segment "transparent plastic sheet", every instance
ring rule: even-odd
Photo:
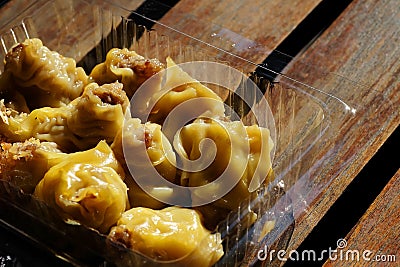
[[[209,35],[218,43],[208,40],[202,40],[168,26],[149,20],[154,26],[154,30],[148,30],[135,22],[139,18],[142,23],[146,18],[111,4],[105,7],[95,6],[79,0],[50,2],[42,1],[30,7],[9,24],[6,29],[2,30],[0,55],[2,59],[12,45],[29,37],[41,37],[46,46],[66,56],[75,58],[88,72],[95,64],[103,61],[108,50],[113,47],[128,47],[147,57],[154,57],[162,59],[170,55],[177,63],[200,60],[208,60],[225,63],[249,74],[250,78],[263,90],[274,117],[276,129],[276,145],[273,165],[275,180],[268,186],[254,193],[251,198],[244,201],[237,211],[230,214],[226,220],[220,223],[217,229],[223,237],[225,254],[216,266],[249,265],[256,263],[260,250],[266,249],[285,249],[292,233],[295,219],[300,214],[293,212],[294,208],[298,211],[304,210],[330,182],[339,170],[324,170],[324,163],[330,160],[341,147],[341,143],[332,143],[329,150],[321,150],[340,129],[332,128],[332,121],[337,125],[352,118],[353,106],[327,89],[320,89],[286,76],[284,72],[279,73],[270,66],[257,65],[240,53],[240,46],[231,46],[232,38],[225,39],[227,34]],[[105,262],[119,266],[134,265],[160,265],[160,263],[116,245],[108,242],[105,237],[90,229],[76,225],[67,225],[44,204],[24,194],[10,184],[4,182],[0,184],[3,212],[0,218],[18,231],[45,245],[56,254],[76,264],[100,265]],[[258,68],[266,72],[276,74],[276,84],[272,84],[262,76],[262,72],[253,72]],[[26,217],[43,228],[35,233],[23,223]],[[68,237],[66,243],[56,244],[51,236],[42,234],[47,231],[48,226],[54,237]],[[246,215],[254,211],[258,217],[257,221],[249,227]],[[13,221],[6,213],[7,208],[9,212],[18,209],[21,218]],[[269,51],[252,41],[248,49],[256,49],[261,53]],[[333,118],[329,115],[332,109],[343,109],[343,116]],[[38,20],[53,21],[48,28],[39,28]],[[84,9],[88,12],[87,24],[84,18],[77,19],[76,14],[85,14]],[[271,232],[266,233],[265,227],[271,222],[275,222]],[[213,24],[212,28],[219,33],[227,31]],[[174,266],[179,262],[170,262],[162,264]],[[346,86],[358,86],[350,80]],[[275,259],[264,260],[272,265]],[[83,237],[77,243],[73,238]],[[227,51],[229,47],[237,50]]]

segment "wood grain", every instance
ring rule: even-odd
[[[122,16],[129,16],[133,10],[142,4],[144,0],[119,0],[115,1],[111,4],[100,0],[84,1],[70,1],[24,0],[20,1],[12,0],[0,9],[0,34],[3,39],[0,48],[8,49],[16,42],[22,42],[27,38],[26,31],[31,39],[33,37],[38,37],[42,40],[44,45],[57,52],[65,56],[74,58],[78,61],[83,57],[105,37],[110,33],[112,28],[116,27],[120,24]],[[5,52],[0,50],[0,56],[3,57]],[[22,22],[24,23],[24,27],[21,27]]]
[[[7,29],[16,25],[19,22],[14,20],[21,13],[28,8],[33,4],[37,2],[47,2],[40,0],[9,0],[5,5],[0,8],[0,29]],[[111,2],[115,5],[117,5],[129,10],[133,10],[137,8],[141,4],[145,1],[143,0],[116,0]],[[98,5],[102,6],[101,5],[105,6],[107,4],[100,0],[92,0],[88,2]],[[80,29],[75,29],[78,31]],[[45,24],[42,26],[46,26]]]
[[[329,185],[318,195],[306,200],[308,212],[303,212],[305,207],[299,207],[297,211],[298,216],[297,225],[290,244],[289,249],[297,248],[326,212],[394,130],[399,127],[400,119],[400,81],[399,77],[400,67],[400,49],[398,42],[400,35],[400,7],[397,0],[376,1],[372,0],[355,0],[341,15],[321,37],[301,56],[297,58],[284,72],[289,76],[319,88],[325,93],[333,94],[346,102],[349,107],[333,98],[327,100],[327,105],[331,107],[332,128],[338,130],[334,139],[327,141],[325,147],[318,147],[324,153],[328,152],[330,148],[336,144],[340,144],[340,149],[336,151],[319,176],[315,178],[315,182],[330,176]],[[355,114],[349,118],[345,117],[345,107],[354,108]],[[345,77],[356,80],[357,84],[353,83]],[[334,76],[328,72],[336,73]]]
[[[400,225],[399,221],[400,207],[400,168],[396,173],[356,225],[349,233],[346,237],[347,245],[342,250],[345,256],[348,250],[352,250],[360,252],[358,258],[355,253],[354,259],[360,259],[355,261],[347,260],[344,256],[344,260],[328,260],[323,266],[333,266],[396,266],[400,259],[400,250],[399,246],[400,240]],[[365,254],[363,258],[362,254],[367,250],[371,251],[370,255]],[[348,253],[348,259],[352,259]]]
[[[180,0],[160,21],[160,22],[199,39],[213,45],[257,63],[261,63],[270,53],[274,49],[278,46],[283,39],[289,35],[292,31],[322,0],[284,0],[280,1],[266,0],[243,0],[239,1],[231,0],[226,1],[194,0]]]
[[[16,0],[12,0],[8,2],[5,5],[0,8],[0,29],[5,28],[8,23],[15,17],[19,14],[29,6],[35,2],[34,0],[20,0],[18,1]]]

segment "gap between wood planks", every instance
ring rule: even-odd
[[[8,2],[10,1],[8,0],[0,0],[0,8]]]
[[[292,59],[303,51],[312,44],[313,41],[324,32],[342,12],[352,1],[350,0],[337,1],[333,0],[325,0],[318,4],[315,8],[277,47],[260,65],[266,65],[267,67],[275,72],[279,73],[289,64]],[[273,82],[277,75],[259,67],[256,72],[266,77]]]

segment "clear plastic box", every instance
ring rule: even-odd
[[[267,48],[216,25],[212,26],[213,31],[204,39],[192,32],[183,32],[170,25],[164,25],[114,4],[103,3],[98,5],[81,0],[57,0],[53,1],[37,1],[7,24],[0,32],[0,59],[16,43],[32,37],[39,37],[47,47],[65,56],[74,58],[87,72],[96,64],[104,61],[107,51],[113,47],[129,47],[145,57],[163,59],[169,55],[178,63],[190,61],[205,60],[225,63],[249,75],[264,92],[275,122],[276,134],[273,166],[275,179],[270,185],[255,192],[251,198],[243,201],[237,211],[230,214],[216,229],[222,235],[225,255],[215,266],[253,265],[268,250],[285,249],[292,234],[295,220],[324,189],[340,170],[329,170],[324,167],[341,147],[341,142],[330,142],[339,130],[331,127],[352,118],[354,106],[334,94],[334,88],[317,88],[307,84],[307,79],[297,81],[285,75],[284,71],[279,73],[270,66],[259,65],[246,56],[251,53],[269,54]],[[0,222],[43,246],[56,255],[75,265],[84,266],[150,266],[157,265],[176,266],[185,261],[157,262],[142,255],[109,242],[105,236],[83,226],[66,224],[47,205],[24,193],[8,182],[0,181]],[[358,86],[344,78],[327,72],[326,77],[337,79],[341,86]],[[199,28],[203,22],[187,14],[182,14],[188,22],[192,22]],[[247,214],[251,211],[257,214],[258,220],[249,226]],[[261,260],[263,264],[275,264],[278,260],[268,257]],[[331,110],[343,110],[342,116],[332,117]],[[267,73],[276,76],[273,83],[262,76]],[[274,224],[272,231],[266,233],[265,229],[272,220]],[[321,149],[329,143],[329,150]],[[315,68],[320,73],[324,70]],[[148,29],[142,25],[153,27]]]

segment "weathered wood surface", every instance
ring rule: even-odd
[[[400,169],[385,187],[353,229],[349,233],[345,239],[347,243],[343,243],[342,253],[344,255],[342,260],[328,260],[324,266],[396,266],[400,259],[400,250],[399,246],[400,240],[400,225],[399,221],[400,207]],[[351,255],[349,251],[353,251],[356,253]]]
[[[192,0],[181,0],[159,21],[178,30],[240,56],[257,63],[262,62],[293,30],[322,0],[284,0],[280,1],[268,0],[243,0],[239,1],[231,0],[226,1]]]
[[[131,14],[130,10],[134,10],[142,4],[144,0],[135,0],[131,1],[123,0],[114,1],[113,4],[98,0],[86,1],[70,1],[72,2],[37,0],[38,1],[26,0],[17,1],[13,0],[5,4],[0,10],[0,33],[3,39],[1,43],[0,48],[8,49],[16,42],[22,42],[28,37],[39,37],[47,47],[65,56],[74,58],[78,61],[96,46],[100,42],[102,38],[110,34],[112,28],[116,27],[120,24],[122,16],[128,16]],[[0,50],[0,57],[4,57],[2,49]],[[25,28],[20,26],[23,22]]]
[[[35,2],[34,0],[21,0],[19,1],[13,1],[7,2],[4,6],[0,8],[0,29],[4,27],[15,17],[29,6]]]
[[[11,0],[4,5],[0,9],[0,29],[5,28],[11,26],[15,26],[15,23],[12,23],[12,20],[31,5],[38,1],[36,0]],[[130,1],[126,0],[117,0],[112,2],[117,5],[119,5],[127,9],[135,10],[143,1],[139,0],[134,0]],[[90,1],[98,5],[101,5],[103,1],[97,0],[92,0]],[[80,29],[74,29],[79,32]],[[44,24],[45,27],[49,25]]]
[[[355,0],[330,27],[302,56],[298,57],[286,71],[287,75],[313,85],[346,101],[356,111],[352,119],[344,119],[344,106],[332,98],[330,106],[335,107],[335,101],[337,107],[332,114],[333,119],[331,127],[338,130],[335,140],[328,140],[326,148],[320,148],[326,151],[329,147],[329,143],[340,142],[341,146],[334,158],[316,180],[325,177],[329,177],[333,179],[328,186],[315,200],[308,202],[308,212],[302,213],[297,221],[296,228],[290,245],[292,249],[298,247],[326,212],[333,204],[349,184],[390,135],[400,125],[400,48],[398,44],[400,36],[400,6],[397,0],[376,1],[372,0]],[[315,71],[316,64],[325,71],[337,73],[337,76]],[[362,85],[352,84],[342,77],[349,77]]]
[[[231,52],[254,62],[261,62],[272,50],[276,48],[283,39],[289,35],[292,31],[322,0],[290,1],[279,1],[265,0],[252,1],[248,0],[238,1],[212,1],[204,0],[200,1],[184,0],[178,2],[160,21],[160,22]],[[12,0],[0,9],[0,27],[18,14],[35,1],[29,0],[16,1]],[[135,1],[119,0],[115,3],[129,10],[135,10],[143,1]],[[76,36],[87,36],[87,28],[83,27],[76,27],[72,25],[69,30],[73,28]],[[50,25],[49,20],[44,17],[43,22],[46,26]],[[82,12],[89,14],[89,10]]]

